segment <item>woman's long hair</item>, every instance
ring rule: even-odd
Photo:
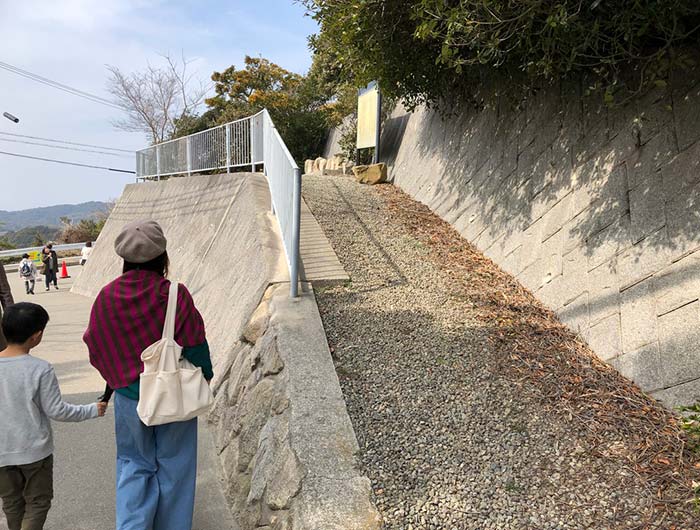
[[[142,263],[133,263],[125,260],[123,266],[123,273],[125,273],[134,270],[145,270],[154,272],[164,277],[167,277],[169,266],[169,257],[168,257],[167,251],[152,260]]]

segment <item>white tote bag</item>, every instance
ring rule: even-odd
[[[136,411],[144,425],[152,426],[189,420],[207,411],[213,401],[213,395],[200,369],[182,357],[182,349],[174,340],[178,285],[176,282],[171,282],[162,338],[144,350],[141,355],[145,370],[140,374],[140,395]]]

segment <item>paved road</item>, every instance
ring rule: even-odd
[[[115,456],[113,414],[111,407],[104,418],[76,424],[54,422],[56,450],[55,455],[55,500],[44,530],[108,530],[114,528]],[[51,320],[45,333],[44,342],[32,353],[54,364],[65,400],[75,403],[90,403],[103,391],[104,382],[87,361],[87,350],[81,339],[87,323],[91,300],[69,292],[73,279],[59,280],[59,291],[45,292],[43,284],[37,284],[33,298],[24,294],[24,287],[15,273],[10,277],[15,301],[29,300],[42,305],[48,310]],[[220,465],[204,421],[200,421],[198,476],[194,530],[237,530],[236,526],[229,512],[221,490]],[[4,516],[0,516],[0,530],[7,530]],[[80,266],[68,270],[72,276],[80,273]]]

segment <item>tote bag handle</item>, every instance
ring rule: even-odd
[[[164,325],[163,329],[162,338],[167,339],[174,340],[178,291],[178,282],[170,282],[169,294]]]

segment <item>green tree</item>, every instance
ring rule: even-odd
[[[300,163],[307,158],[312,158],[320,154],[329,124],[330,110],[328,101],[332,94],[319,90],[316,84],[317,79],[291,72],[264,58],[246,56],[242,70],[232,66],[221,72],[212,73],[215,95],[205,100],[208,110],[200,115],[186,115],[177,122],[175,137],[181,136],[249,116],[266,108],[295,159]]]
[[[0,236],[0,250],[6,250],[13,249],[16,247],[13,245],[7,240],[5,236]]]
[[[510,90],[517,84],[528,90],[567,76],[585,74],[597,77],[608,95],[621,86],[633,91],[663,80],[672,66],[683,62],[683,46],[696,46],[700,21],[700,4],[695,0],[521,0],[462,0],[458,2],[439,0],[302,0],[322,28],[310,42],[316,54],[325,56],[321,62],[339,65],[342,77],[360,86],[373,79],[378,79],[385,93],[403,98],[409,106],[424,102],[435,103],[455,95],[467,96],[477,91],[484,80],[494,76],[507,79]]]

